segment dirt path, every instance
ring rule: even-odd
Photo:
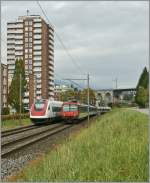
[[[132,109],[137,111],[140,112],[144,113],[145,114],[149,115],[149,108],[144,109],[136,108],[132,108]]]

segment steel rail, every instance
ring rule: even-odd
[[[31,130],[30,133],[22,134],[18,135],[20,136],[16,138],[13,134],[13,137],[11,134],[7,139],[7,137],[2,139],[1,145],[2,147],[8,145],[12,143],[15,143],[28,138],[35,136],[38,134],[40,134],[47,131],[52,130],[55,128],[56,128],[62,125],[63,124],[53,124],[55,125],[47,126],[49,127],[45,126],[41,127],[38,132],[37,130],[32,132]]]
[[[31,130],[37,128],[39,128],[41,126],[29,125],[27,126],[26,126],[15,128],[8,130],[2,131],[1,133],[1,137],[4,137],[9,136],[15,134],[16,134],[26,131]]]
[[[50,136],[51,136],[60,132],[66,129],[72,127],[70,126],[74,126],[72,124],[68,125],[60,124],[62,125],[58,125],[50,129],[45,130],[41,132],[34,134],[31,135],[27,137],[27,135],[25,138],[17,139],[16,141],[12,141],[7,143],[3,143],[2,146],[1,158],[2,157],[4,157],[12,153],[25,147],[26,146],[28,146],[38,141],[42,140],[47,137]]]
[[[1,145],[1,157],[4,157],[26,146],[28,146],[49,136],[51,136],[60,132],[64,130],[73,126],[73,124],[69,124],[57,123],[55,124],[53,124],[44,126],[40,127],[42,126],[28,125],[30,126],[15,128],[17,129],[3,131],[3,133]],[[27,132],[23,133],[21,133],[25,131]],[[82,118],[83,120],[86,118]],[[36,130],[37,127],[39,129]],[[82,119],[78,120],[81,121],[81,120]],[[19,132],[21,134],[18,134]],[[33,134],[32,132],[33,129]],[[17,133],[17,136],[14,135],[16,135]],[[29,130],[29,134],[28,132]],[[9,133],[11,134],[8,134]]]

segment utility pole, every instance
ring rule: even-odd
[[[90,113],[89,108],[89,98],[90,100],[89,93],[89,72],[87,75],[87,97],[88,109],[88,123],[89,121],[89,111]]]
[[[27,17],[29,14],[29,10],[27,8]]]
[[[20,124],[21,122],[21,110],[22,104],[21,106],[22,101],[22,97],[21,94],[22,96],[21,91],[21,86],[22,82],[21,79],[22,81],[21,72],[20,74]]]
[[[113,86],[113,104],[115,101],[114,90],[118,88],[118,78],[116,78],[112,81],[115,82],[115,86]]]
[[[116,84],[116,90],[118,86],[117,87],[118,81],[117,77],[115,80]]]

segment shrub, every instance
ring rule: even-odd
[[[9,120],[14,119],[12,120],[19,119],[20,118],[20,114],[13,114],[11,115],[2,115],[1,118],[4,122],[4,120]],[[21,114],[21,119],[29,118],[29,113],[24,113],[26,114]]]
[[[10,109],[8,107],[4,107],[2,110],[2,115],[8,115],[10,113]]]

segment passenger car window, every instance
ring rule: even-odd
[[[61,107],[53,106],[52,109],[53,112],[60,112],[61,111]]]

